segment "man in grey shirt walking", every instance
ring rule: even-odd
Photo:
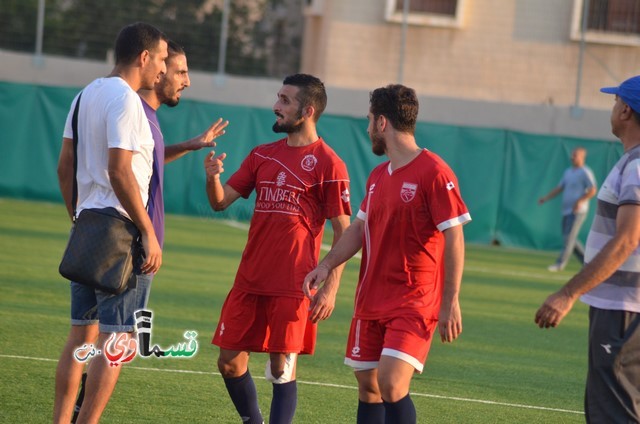
[[[579,259],[580,263],[584,263],[584,246],[578,238],[579,231],[584,222],[588,211],[589,199],[596,194],[596,181],[590,168],[585,165],[587,151],[582,147],[577,147],[572,153],[571,158],[572,166],[565,171],[559,184],[545,196],[540,198],[538,203],[542,204],[563,192],[562,203],[562,232],[564,243],[564,247],[555,263],[548,267],[549,271],[556,272],[564,269],[572,253]]]

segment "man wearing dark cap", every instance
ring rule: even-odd
[[[547,298],[536,314],[535,321],[540,328],[556,327],[569,311],[578,298],[590,306],[589,315],[589,348],[588,371],[585,396],[585,413],[587,423],[623,423],[640,422],[640,251],[639,247],[640,237],[640,76],[636,76],[623,82],[620,86],[601,88],[602,92],[616,95],[611,115],[612,133],[621,140],[625,152],[606,178],[597,196],[598,208],[587,241],[584,268],[557,292]]]

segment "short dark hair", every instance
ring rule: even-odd
[[[385,116],[395,129],[399,131],[414,134],[417,120],[419,105],[418,99],[415,90],[399,84],[391,84],[384,87],[378,88],[370,93],[370,111],[375,118],[381,115]]]
[[[283,81],[283,85],[290,85],[298,87],[300,89],[297,96],[296,96],[302,107],[313,106],[315,110],[313,118],[316,123],[327,106],[327,97],[324,84],[321,80],[314,76],[307,74],[300,74],[288,75]]]
[[[115,43],[115,60],[117,65],[130,65],[144,50],[153,50],[158,44],[160,40],[168,41],[166,35],[154,26],[142,22],[138,22],[126,26],[120,30]]]
[[[184,48],[173,40],[169,40],[167,41],[168,45],[168,58],[172,58],[173,56],[180,55],[186,55]]]

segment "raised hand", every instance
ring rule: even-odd
[[[190,150],[199,150],[206,147],[214,147],[217,145],[214,141],[216,138],[224,134],[225,134],[225,129],[228,125],[230,121],[224,121],[221,117],[208,128],[201,135],[194,138],[189,141],[190,145]]]
[[[204,165],[206,174],[208,178],[219,178],[219,176],[224,170],[223,166],[223,162],[226,157],[226,153],[223,153],[216,157],[214,151],[211,151],[206,157],[204,161]]]

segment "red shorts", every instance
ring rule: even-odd
[[[381,355],[394,357],[409,363],[421,374],[427,358],[434,332],[437,327],[437,321],[415,316],[405,316],[379,320],[373,320],[353,319],[348,340],[345,358],[345,363],[357,370],[376,369]]]
[[[308,318],[309,299],[304,298],[258,295],[245,292],[234,288],[230,292],[225,301],[217,328],[211,343],[224,349],[231,350],[255,352],[271,352],[313,354],[315,347],[317,325],[312,323]]]

